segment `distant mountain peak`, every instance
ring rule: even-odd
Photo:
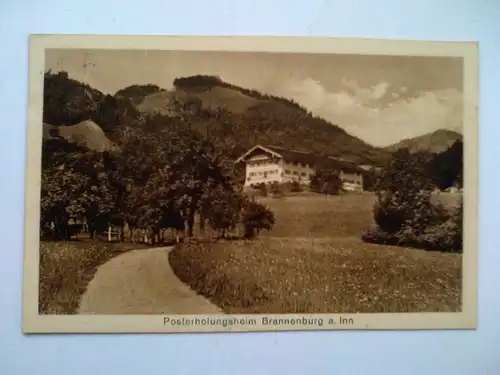
[[[440,153],[446,150],[450,147],[457,141],[462,140],[462,135],[456,131],[448,129],[438,129],[434,131],[414,138],[405,139],[395,144],[386,147],[385,150],[392,152],[396,151],[400,149],[407,148],[412,153],[421,152]]]

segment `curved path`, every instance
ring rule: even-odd
[[[141,250],[134,250],[118,256],[99,267],[94,277],[88,285],[86,292],[82,295],[78,314],[222,314],[221,310],[205,298],[197,294],[188,286],[179,280],[173,271],[168,260],[168,255],[172,247],[164,247]]]

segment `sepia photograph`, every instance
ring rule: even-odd
[[[29,101],[27,135],[26,204],[23,331],[27,333],[78,332],[202,332],[362,329],[475,329],[477,324],[477,130],[477,44],[330,38],[34,35],[30,39]]]

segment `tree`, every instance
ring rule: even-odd
[[[374,219],[380,229],[388,233],[395,233],[405,228],[410,230],[416,235],[421,234],[428,226],[433,225],[438,216],[436,211],[437,207],[431,203],[432,185],[428,178],[425,168],[425,162],[417,155],[411,155],[408,150],[404,149],[395,152],[389,165],[380,175],[376,184],[376,191],[377,201],[374,207]]]
[[[439,189],[443,190],[453,186],[460,188],[462,187],[463,153],[463,142],[458,139],[452,146],[442,153],[435,155],[429,164],[429,176]]]
[[[98,215],[113,212],[116,200],[116,193],[109,183],[102,153],[87,152],[89,153],[73,153],[64,155],[64,158],[57,154],[48,157],[42,170],[41,199],[41,225],[46,228],[54,225],[54,233],[57,238],[69,239],[68,224],[70,219],[86,217],[89,230],[93,232]]]
[[[127,126],[132,127],[139,126],[139,122],[141,119],[141,114],[128,98],[105,95],[100,101],[96,103],[96,107],[93,113],[91,113],[91,119],[100,126],[107,135],[111,135],[114,139],[114,133],[116,133],[119,128]]]
[[[63,72],[53,73],[49,71],[44,74],[44,94],[43,117],[43,122],[55,125],[72,125],[91,118],[97,107],[97,103],[105,96],[99,91],[94,89],[87,85],[70,78],[67,72]]]
[[[184,140],[184,144],[180,150],[173,156],[173,160],[169,167],[169,184],[172,191],[182,210],[186,214],[187,236],[189,237],[193,236],[194,222],[195,214],[200,210],[203,197],[218,187],[232,189],[232,173],[229,160],[210,143],[193,136],[188,141]]]
[[[322,168],[318,168],[315,172],[311,177],[310,182],[310,190],[327,195],[335,195],[339,194],[342,187],[342,182],[339,175],[338,171],[330,169]]]
[[[299,181],[295,180],[292,180],[290,184],[290,191],[293,192],[301,192],[302,190],[302,186],[301,186]]]
[[[254,238],[262,230],[271,230],[275,223],[275,217],[273,212],[269,208],[262,204],[255,202],[251,201],[247,201],[244,206],[243,211],[244,237],[248,239]]]
[[[200,213],[203,218],[207,218],[210,226],[216,231],[220,237],[226,238],[229,232],[236,228],[241,216],[242,207],[244,203],[244,199],[242,195],[230,188],[219,186],[205,194],[202,200],[201,205]]]
[[[267,196],[268,194],[268,185],[264,183],[259,183],[257,184],[256,184],[255,188],[259,191],[262,196]]]
[[[281,198],[285,195],[284,188],[283,184],[275,181],[270,184],[270,192],[273,197],[277,198]]]

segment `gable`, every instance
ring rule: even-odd
[[[242,162],[247,162],[251,160],[261,160],[271,158],[276,158],[281,159],[282,155],[279,153],[266,147],[258,145],[248,151],[243,155],[236,160],[235,163]]]

